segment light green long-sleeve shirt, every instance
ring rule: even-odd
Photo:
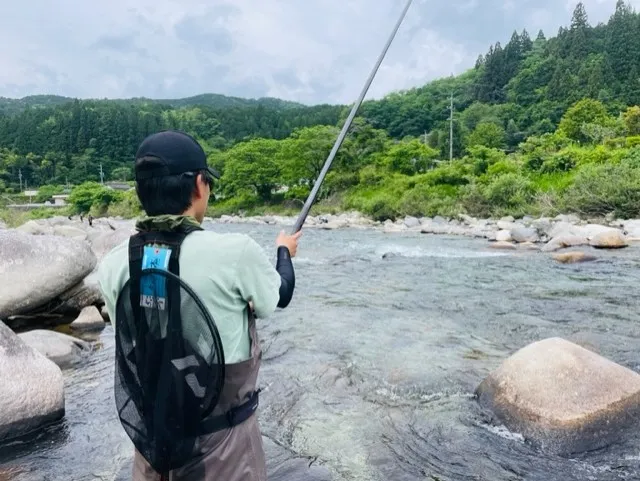
[[[256,316],[261,319],[275,312],[279,299],[280,276],[262,248],[249,236],[242,234],[221,234],[209,231],[195,231],[187,236],[182,245],[180,255],[180,276],[195,292],[212,315],[221,337],[226,363],[235,363],[248,359],[250,355],[247,303],[252,302]],[[98,269],[98,282],[104,298],[110,319],[115,323],[115,308],[119,292],[129,278],[128,253],[128,240],[111,250],[102,260]]]

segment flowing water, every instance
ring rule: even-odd
[[[499,481],[530,480],[627,480],[640,478],[640,439],[632,439],[605,449],[570,458],[545,455],[526,444],[518,434],[492,424],[473,399],[473,391],[486,375],[514,351],[534,341],[556,335],[580,343],[633,370],[640,371],[640,333],[636,300],[640,291],[639,248],[597,253],[599,261],[568,266],[555,263],[549,255],[530,251],[494,251],[482,240],[354,230],[325,231],[306,229],[296,258],[297,286],[292,305],[259,323],[264,352],[260,419],[265,438],[310,459],[309,463],[328,467],[334,480],[476,480]],[[66,371],[67,414],[64,422],[28,442],[3,448],[0,480],[126,480],[130,470],[131,447],[115,415],[112,393],[113,334],[110,326],[100,335],[102,347],[85,359],[80,366]],[[271,252],[278,226],[214,225],[210,229],[248,233]]]

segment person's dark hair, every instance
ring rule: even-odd
[[[212,180],[207,171],[203,170],[174,175],[170,175],[137,180],[136,185],[136,193],[147,215],[152,216],[168,214],[179,215],[189,208],[196,184],[197,175],[202,174],[205,180],[212,186]],[[155,157],[144,157],[137,160],[136,164],[144,162],[147,167],[154,163],[162,166],[162,161]]]

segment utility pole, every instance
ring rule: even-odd
[[[20,188],[20,192],[23,192],[22,183],[22,176],[21,169],[19,169],[19,174]]]
[[[100,174],[101,184],[104,184],[104,174],[102,166],[102,163],[100,163]]]
[[[449,160],[452,161],[453,157],[453,93],[451,93],[450,102],[450,125],[449,146]]]

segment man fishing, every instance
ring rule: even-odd
[[[205,152],[194,138],[180,131],[161,131],[144,139],[135,156],[136,191],[146,215],[136,223],[137,234],[108,253],[101,263],[98,274],[99,284],[116,333],[115,395],[120,421],[135,446],[133,481],[169,480],[200,481],[266,481],[265,458],[259,426],[254,412],[258,404],[257,377],[262,359],[254,318],[263,318],[288,305],[293,295],[295,279],[291,258],[295,256],[301,231],[289,236],[282,232],[276,237],[277,263],[273,267],[261,247],[249,236],[241,234],[221,234],[201,228],[217,171],[207,165]]]

